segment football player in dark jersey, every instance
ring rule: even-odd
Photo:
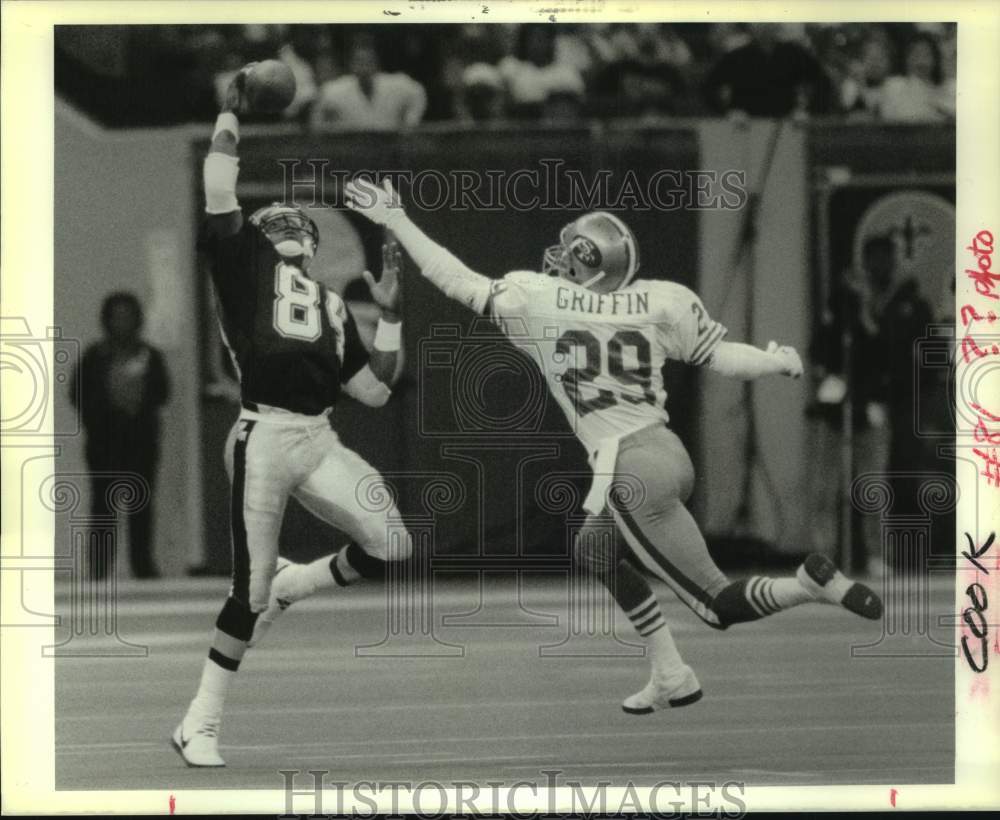
[[[384,579],[387,561],[407,559],[412,548],[395,506],[377,513],[360,505],[356,488],[378,473],[358,455],[343,446],[330,424],[330,412],[341,391],[371,407],[385,405],[399,368],[400,334],[398,274],[400,255],[397,246],[385,247],[381,280],[366,272],[365,278],[382,312],[371,353],[364,348],[352,317],[340,296],[309,276],[309,266],[320,240],[316,225],[299,207],[275,204],[244,218],[235,195],[238,168],[239,114],[246,110],[243,89],[248,66],[234,80],[216,126],[204,168],[206,207],[205,243],[210,254],[221,330],[240,378],[242,411],[226,442],[225,461],[231,481],[232,587],[221,611],[196,695],[171,740],[188,766],[224,766],[217,747],[224,699],[247,648],[269,624],[288,601],[321,588],[346,585],[361,578]],[[278,539],[287,497],[293,496],[315,515],[351,536],[349,546],[312,564],[293,565],[278,556]],[[294,582],[281,599],[271,581],[285,568]]]

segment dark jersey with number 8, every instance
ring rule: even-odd
[[[359,337],[356,325],[340,296],[304,274],[298,267],[286,264],[260,229],[245,221],[239,232],[227,237],[208,236],[205,247],[211,258],[212,276],[218,298],[221,329],[237,369],[244,403],[263,404],[305,414],[317,414],[336,403],[342,384],[348,382],[368,362],[368,354]]]

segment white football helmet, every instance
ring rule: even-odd
[[[547,274],[555,273],[568,280],[589,288],[599,285],[598,291],[606,292],[623,288],[631,282],[639,268],[639,251],[635,236],[622,220],[608,212],[596,211],[585,215],[566,225],[560,233],[560,244],[547,248],[543,258],[543,272]]]

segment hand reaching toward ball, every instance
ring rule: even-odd
[[[240,115],[249,113],[250,109],[247,101],[246,86],[247,77],[257,63],[251,62],[240,69],[231,81],[227,90],[224,104],[221,110]]]
[[[232,112],[238,115],[255,114],[272,114],[279,113],[288,107],[294,99],[296,91],[296,81],[292,71],[285,63],[271,59],[247,64],[239,70],[228,88],[223,110]]]

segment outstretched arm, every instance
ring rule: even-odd
[[[363,355],[368,362],[344,384],[345,393],[369,407],[381,407],[387,402],[391,394],[391,388],[398,378],[402,368],[401,345],[401,326],[399,298],[398,274],[401,264],[401,254],[396,240],[390,239],[383,246],[383,265],[381,277],[377,282],[369,271],[364,271],[363,276],[370,289],[372,298],[382,311],[377,325],[373,348],[369,353],[364,351],[352,321],[346,344],[345,361],[353,349],[358,356]]]
[[[240,70],[230,85],[225,102],[217,118],[210,149],[203,165],[203,176],[209,229],[217,236],[230,236],[238,232],[242,226],[243,218],[235,193],[239,162],[237,152],[239,137],[238,115],[245,112],[244,85],[252,63]]]
[[[745,380],[754,379],[764,375],[779,374],[798,379],[802,375],[803,367],[799,355],[792,347],[780,346],[772,340],[765,351],[751,345],[732,342],[719,342],[707,364],[709,368],[723,375]]]
[[[490,295],[491,279],[473,271],[446,249],[427,237],[406,215],[389,181],[385,180],[382,188],[362,179],[346,185],[347,205],[377,224],[383,225],[392,231],[419,267],[423,275],[448,296],[479,313],[484,309]]]
[[[369,365],[376,379],[388,387],[392,387],[398,377],[401,366],[401,358],[398,353],[401,346],[401,324],[398,277],[402,262],[398,244],[391,237],[382,247],[383,262],[381,278],[377,282],[369,271],[364,271],[363,277],[370,289],[372,297],[381,310],[381,317],[378,322],[373,349],[370,354]]]

